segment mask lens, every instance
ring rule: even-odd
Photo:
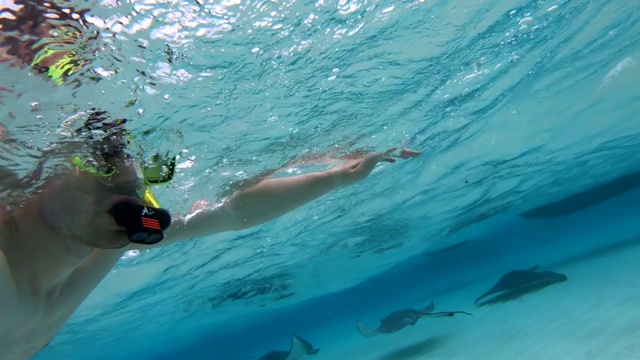
[[[142,172],[146,183],[150,185],[167,183],[172,180],[175,172],[176,157],[167,157],[163,158],[158,154],[156,154],[148,161],[142,164]]]

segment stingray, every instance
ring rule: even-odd
[[[456,311],[434,312],[435,306],[433,301],[429,305],[424,308],[419,310],[413,309],[405,309],[393,312],[384,318],[380,320],[380,324],[377,329],[372,329],[363,323],[358,321],[356,324],[359,332],[365,337],[369,337],[396,332],[409,325],[414,326],[421,317],[451,317],[457,314],[464,314],[472,316],[472,314],[462,311]]]
[[[259,360],[298,360],[303,358],[307,355],[314,355],[318,353],[319,349],[314,348],[312,344],[305,340],[299,337],[292,333],[292,340],[291,347],[289,351],[281,351],[275,350],[268,353],[262,356]]]
[[[498,282],[490,289],[475,300],[474,304],[478,306],[482,306],[490,304],[502,303],[519,298],[524,295],[541,289],[553,284],[565,281],[567,280],[567,276],[563,274],[557,273],[550,271],[537,271],[538,265],[526,270],[517,270],[511,271],[502,276]],[[483,301],[482,300],[492,295],[493,296]]]

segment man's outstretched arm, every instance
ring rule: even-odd
[[[355,183],[367,177],[379,162],[395,162],[396,157],[405,159],[416,157],[420,154],[411,150],[403,150],[397,155],[392,155],[396,149],[392,149],[384,153],[374,154],[358,159],[352,160],[339,168],[284,178],[267,178],[248,188],[237,193],[216,208],[198,210],[184,218],[175,219],[171,227],[167,232],[167,244],[181,239],[202,236],[225,231],[245,229],[268,221],[278,217],[322,196],[335,189]]]

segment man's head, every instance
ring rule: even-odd
[[[124,126],[127,121],[121,120],[110,120],[105,112],[94,110],[89,113],[81,127],[73,132],[73,144],[81,144],[71,160],[75,166],[70,170],[51,177],[45,182],[39,197],[39,209],[41,217],[50,228],[75,242],[99,248],[120,248],[129,244],[125,229],[116,223],[109,211],[115,204],[125,201],[136,203],[142,203],[137,192],[142,184],[127,148],[129,136]]]

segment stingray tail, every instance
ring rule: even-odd
[[[356,325],[356,326],[358,330],[363,336],[368,337],[372,337],[381,334],[377,331],[368,327],[368,326],[363,323],[357,320]]]
[[[449,311],[445,312],[436,312],[427,314],[424,316],[437,317],[452,317],[457,314],[463,314],[471,316],[473,316],[472,314],[464,311]]]
[[[433,300],[430,304],[421,310],[420,311],[420,315],[422,316],[437,317],[451,317],[455,315],[456,314],[464,314],[468,315],[473,316],[473,315],[467,312],[461,311],[452,311],[438,312],[434,312],[435,306]]]

